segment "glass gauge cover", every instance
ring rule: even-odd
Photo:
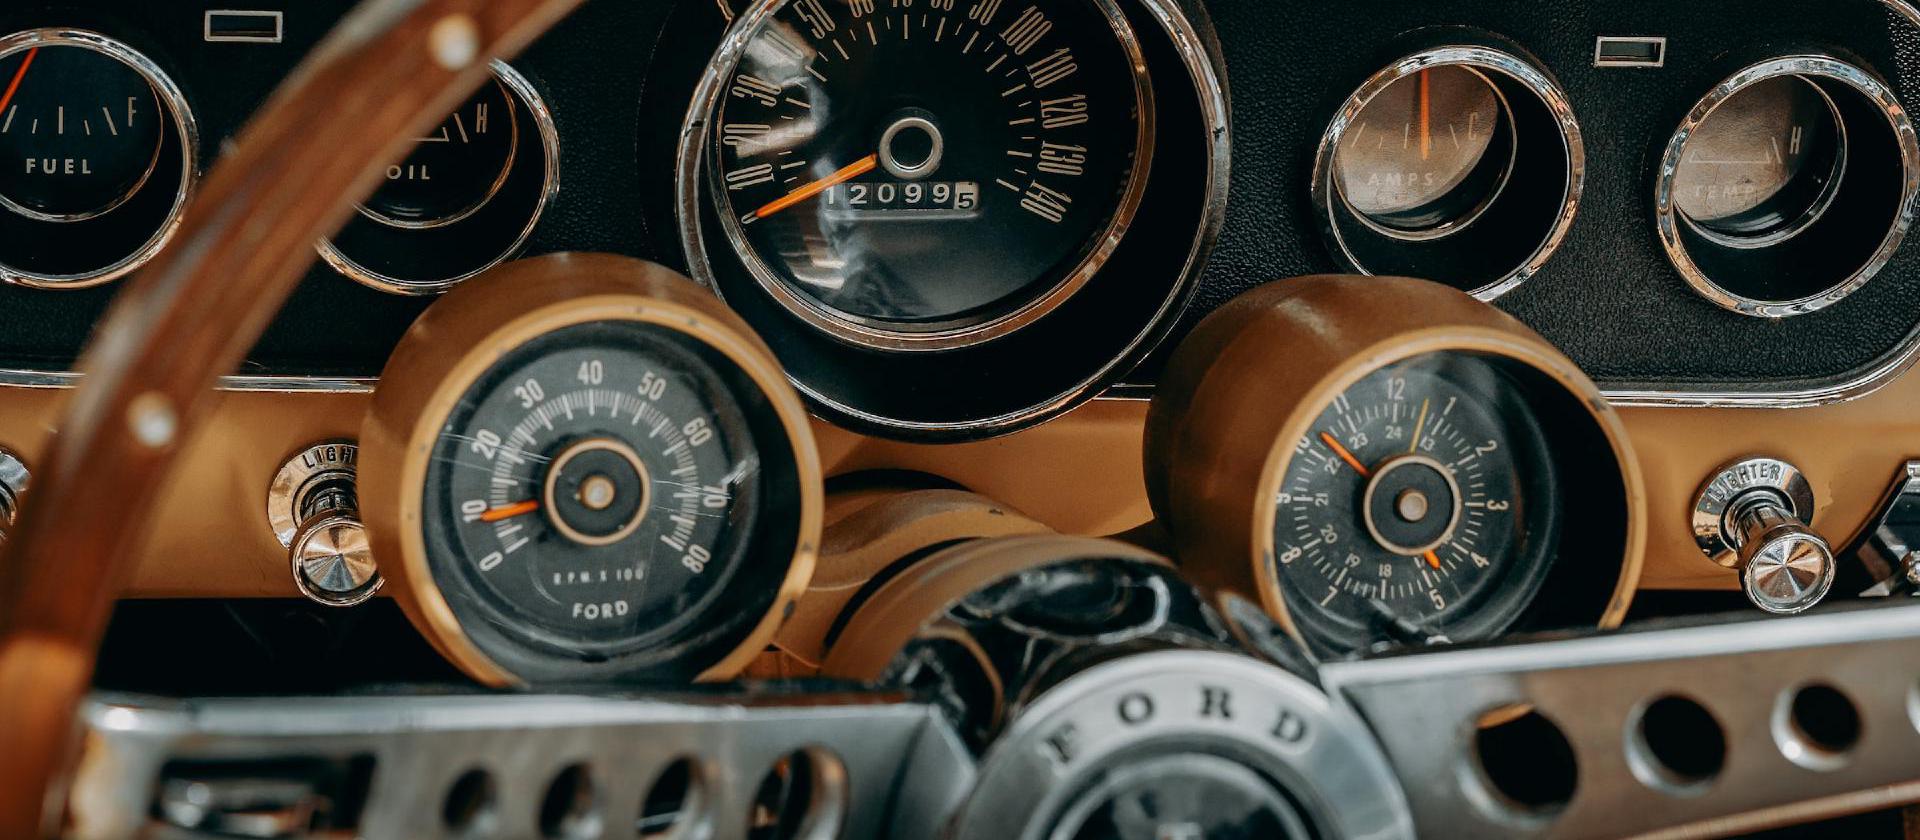
[[[726,234],[764,286],[792,312],[846,341],[891,349],[931,348],[984,341],[1043,315],[1084,284],[1116,244],[1138,207],[1149,153],[1151,95],[1131,32],[1106,0],[1047,0],[896,7],[794,0],[761,15],[735,66],[728,67],[709,132],[709,180]]]
[[[1673,201],[1682,215],[1699,230],[1723,243],[1755,245],[1778,241],[1801,230],[1822,213],[1834,197],[1845,166],[1845,135],[1836,105],[1820,87],[1800,76],[1774,76],[1743,88],[1718,105],[1691,132],[1674,173]]]
[[[1513,124],[1500,91],[1479,71],[1463,65],[1439,65],[1399,78],[1373,96],[1341,136],[1334,160],[1336,184],[1348,205],[1368,222],[1399,236],[1441,235],[1473,220],[1498,194],[1512,170],[1515,147]]]
[[[1281,485],[1275,532],[1275,560],[1293,622],[1310,639],[1337,651],[1359,650],[1376,641],[1468,640],[1492,636],[1518,621],[1547,576],[1557,535],[1555,476],[1542,429],[1525,400],[1495,367],[1473,356],[1440,353],[1376,370],[1338,396],[1297,444]]]
[[[507,354],[468,389],[435,443],[425,482],[426,550],[437,584],[478,645],[514,674],[542,674],[541,657],[580,663],[617,663],[620,670],[672,668],[689,647],[710,643],[760,615],[739,591],[776,591],[784,565],[749,562],[753,536],[796,514],[777,489],[792,484],[779,471],[793,460],[766,405],[730,361],[684,335],[646,324],[614,321],[579,324],[547,334]],[[776,574],[770,585],[752,587],[751,575]],[[765,440],[783,442],[763,453]]]
[[[133,67],[105,53],[75,45],[55,44],[31,48],[0,58],[0,207],[25,216],[48,221],[81,221],[102,215],[120,206],[146,183],[159,162],[168,114],[147,78]]]
[[[383,184],[361,207],[361,212],[380,222],[402,228],[429,227],[452,223],[470,216],[497,193],[511,172],[519,145],[517,105],[504,84],[496,78],[483,85],[479,91],[438,126],[421,138],[408,158],[387,168]]]

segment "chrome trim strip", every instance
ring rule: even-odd
[[[182,174],[168,217],[144,244],[132,254],[108,266],[75,275],[41,275],[0,264],[0,281],[39,289],[54,290],[87,288],[107,283],[133,272],[158,254],[178,229],[198,177],[199,133],[197,123],[182,91],[164,71],[149,58],[119,41],[91,31],[73,29],[47,28],[18,32],[0,39],[0,56],[46,45],[63,45],[84,48],[120,61],[147,81],[157,97],[170,112],[180,141]]]
[[[1557,123],[1569,167],[1558,218],[1546,237],[1523,263],[1504,276],[1470,291],[1479,300],[1492,301],[1517,287],[1537,273],[1558,249],[1571,229],[1584,187],[1585,159],[1583,136],[1568,96],[1555,81],[1531,63],[1509,53],[1478,45],[1452,45],[1423,50],[1403,58],[1368,78],[1346,101],[1325,130],[1315,157],[1310,192],[1318,222],[1333,247],[1335,257],[1351,271],[1372,275],[1348,246],[1333,219],[1336,186],[1333,164],[1339,142],[1347,129],[1374,97],[1401,79],[1435,66],[1459,66],[1494,71],[1523,85],[1547,107]]]
[[[550,108],[528,79],[503,61],[495,59],[491,64],[493,75],[524,103],[542,140],[545,186],[527,222],[515,239],[490,261],[476,269],[452,278],[428,281],[411,281],[390,277],[362,266],[340,252],[329,239],[323,239],[315,246],[319,256],[340,274],[374,289],[399,295],[420,296],[439,294],[462,282],[494,268],[520,252],[560,187],[560,147],[558,133]],[[437,224],[452,224],[464,216]],[[367,216],[377,222],[388,223],[376,217]],[[467,213],[478,212],[483,203]],[[503,180],[511,175],[510,170],[503,175]]]

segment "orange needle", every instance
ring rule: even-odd
[[[1441,568],[1441,563],[1434,550],[1428,550],[1422,555],[1426,561],[1432,568],[1437,570]]]
[[[17,92],[38,51],[38,47],[28,49],[20,66],[15,73],[3,94],[0,94],[0,112],[4,112]]]
[[[826,177],[801,187],[755,211],[753,215],[757,219],[773,215],[816,196],[835,186],[870,172],[877,167],[877,154],[870,154]]]
[[[1419,116],[1421,139],[1421,156],[1424,161],[1430,157],[1431,143],[1430,118],[1431,112],[1429,70],[1423,69],[1418,73],[1419,97]]]
[[[525,501],[490,509],[480,514],[478,518],[480,522],[491,523],[521,515],[534,512],[540,509],[540,501],[531,499]]]
[[[1363,477],[1370,477],[1370,472],[1358,459],[1343,446],[1329,433],[1322,431],[1319,435],[1320,440],[1325,444],[1336,454]]]

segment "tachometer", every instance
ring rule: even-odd
[[[762,348],[691,284],[655,266],[612,257],[563,256],[519,263],[494,272],[477,290],[430,309],[397,353],[381,384],[366,440],[368,516],[382,566],[431,637],[470,673],[491,683],[728,677],[763,647],[810,573],[819,524],[818,468],[803,412]]]

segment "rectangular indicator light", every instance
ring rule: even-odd
[[[283,39],[284,12],[278,11],[228,10],[210,10],[205,13],[203,38],[206,42],[219,43],[281,43]]]
[[[1664,65],[1667,39],[1663,37],[1636,37],[1600,36],[1596,42],[1594,66],[1604,68],[1658,68]]]

